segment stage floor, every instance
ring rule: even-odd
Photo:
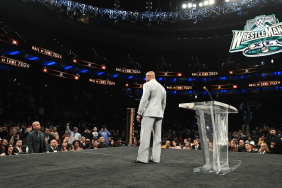
[[[281,186],[282,168],[282,155],[263,155],[248,153],[229,153],[229,160],[241,160],[241,165],[235,170],[225,175],[221,175],[200,173],[194,173],[192,168],[202,166],[202,155],[201,151],[187,150],[162,149],[161,163],[135,164],[130,161],[137,158],[138,147],[124,147],[120,148],[109,148],[101,149],[43,154],[25,154],[17,156],[4,157],[0,157],[0,188],[25,187],[38,187],[42,188],[59,187],[112,187],[189,187],[205,188],[214,187],[220,188],[233,187],[277,187]]]

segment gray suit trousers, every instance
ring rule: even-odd
[[[153,132],[153,144],[151,160],[158,163],[160,162],[161,148],[161,136],[162,122],[162,118],[152,117],[146,117],[146,116],[142,118],[141,125],[141,129],[140,138],[141,142],[139,147],[137,160],[146,163],[148,163],[149,159],[149,152],[150,144],[151,132]]]

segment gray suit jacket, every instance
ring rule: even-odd
[[[138,111],[138,115],[144,116],[155,117],[163,118],[164,111],[166,106],[166,92],[165,88],[154,79],[151,80],[143,85],[143,95],[140,102]]]

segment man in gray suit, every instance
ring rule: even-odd
[[[141,142],[139,147],[137,160],[131,161],[134,163],[148,163],[149,159],[149,152],[151,132],[153,132],[153,142],[152,155],[150,161],[157,163],[161,162],[160,161],[161,149],[161,133],[162,121],[166,104],[166,91],[164,87],[155,80],[155,73],[151,71],[146,74],[146,82],[143,86],[143,95],[140,102],[139,107],[137,114],[136,120],[140,123],[141,118],[142,116],[140,138]]]

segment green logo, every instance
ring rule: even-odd
[[[253,57],[266,56],[282,52],[282,22],[280,23],[275,17],[275,15],[270,15],[268,16],[264,15],[255,17],[254,19],[247,21],[243,31],[233,30],[233,39],[230,48],[229,52],[233,53],[236,52],[242,51],[245,56],[249,57]]]

